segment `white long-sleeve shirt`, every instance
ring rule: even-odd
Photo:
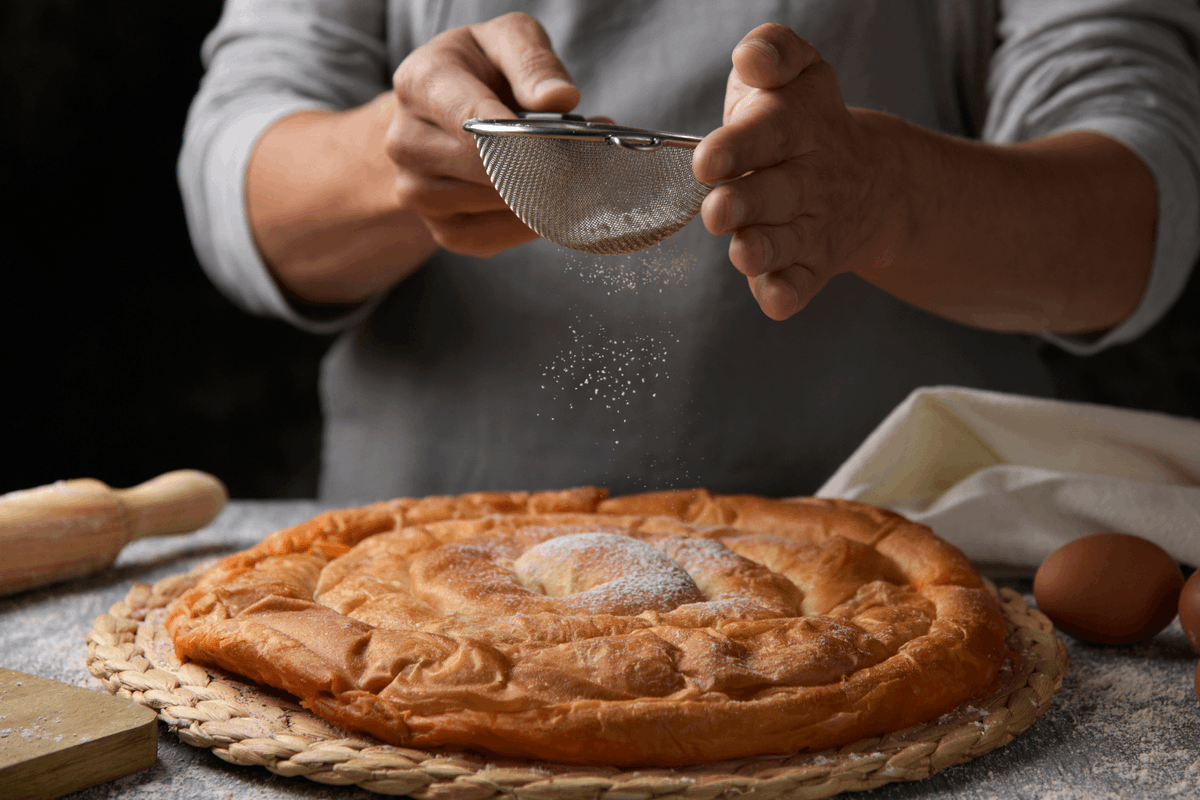
[[[210,279],[250,312],[276,315],[312,331],[344,330],[321,371],[325,438],[321,493],[332,501],[485,489],[537,489],[596,482],[618,491],[687,485],[779,495],[812,492],[892,407],[918,385],[953,384],[1034,394],[1050,391],[1031,337],[975,331],[912,308],[852,276],[839,276],[799,315],[782,324],[765,319],[726,256],[727,239],[709,236],[696,221],[653,251],[621,257],[586,256],[539,240],[484,260],[442,252],[392,291],[338,319],[308,319],[288,304],[259,256],[247,221],[244,187],[248,157],[259,135],[277,119],[300,110],[353,108],[385,90],[402,58],[443,30],[521,9],[539,18],[583,95],[579,113],[607,115],[623,124],[702,135],[719,126],[731,50],[746,33],[764,21],[782,22],[813,43],[835,68],[846,104],[883,110],[936,130],[1003,143],[1075,130],[1097,130],[1138,153],[1155,176],[1159,211],[1152,278],[1131,317],[1096,339],[1045,336],[1060,346],[1085,354],[1134,338],[1153,324],[1180,294],[1200,248],[1200,8],[1190,0],[1012,0],[1000,3],[959,0],[796,1],[738,0],[543,0],[539,2],[352,0],[231,0],[203,49],[207,73],[189,116],[178,172],[193,241]]]

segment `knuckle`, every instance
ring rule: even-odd
[[[446,106],[442,119],[448,121],[449,131],[461,142],[473,141],[471,134],[461,128],[467,120],[487,116],[487,98],[470,98],[451,103]]]
[[[782,191],[786,194],[788,204],[793,215],[798,215],[808,202],[809,191],[806,185],[804,165],[799,158],[792,158],[785,163],[781,172],[783,179]]]
[[[755,234],[760,238],[760,246],[763,250],[764,261],[763,265],[766,270],[777,269],[782,257],[786,255],[779,235],[773,226],[759,226],[754,229]]]
[[[532,78],[539,78],[547,76],[562,76],[564,72],[557,57],[548,49],[537,47],[527,47],[519,56],[518,68],[523,74]]]
[[[385,134],[383,146],[385,153],[394,164],[401,165],[412,163],[412,142],[414,138],[414,132],[397,116],[390,124]]]
[[[434,68],[434,63],[421,48],[406,57],[399,65],[393,74],[393,88],[398,100],[402,105],[405,101],[423,95],[422,90]]]
[[[736,181],[721,186],[714,190],[715,197],[712,202],[712,214],[714,223],[721,231],[731,231],[734,226],[730,224],[737,202],[740,198],[740,194],[735,186]]]
[[[405,138],[402,132],[402,127],[397,119],[393,119],[389,125],[384,135],[383,146],[384,152],[391,161],[398,163],[398,157],[404,148],[405,142]]]
[[[776,152],[786,156],[790,156],[797,152],[797,127],[796,120],[789,114],[783,113],[782,109],[772,109],[772,113],[768,113],[765,120],[768,133]]]
[[[811,238],[809,227],[809,219],[804,216],[798,216],[791,221],[786,227],[790,238],[792,241],[792,249],[798,254],[804,253],[810,250]]]

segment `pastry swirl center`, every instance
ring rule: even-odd
[[[686,569],[660,549],[634,538],[601,531],[589,531],[552,538],[529,549],[514,562],[513,567],[521,583],[530,590],[553,598],[569,598],[571,606],[580,611],[620,615],[635,615],[647,611],[667,612],[687,603],[703,602],[706,598]]]

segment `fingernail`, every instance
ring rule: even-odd
[[[533,91],[535,95],[538,95],[565,87],[575,89],[574,84],[569,81],[559,77],[553,77],[542,80],[535,85]]]
[[[784,319],[796,313],[799,309],[799,300],[797,292],[790,284],[775,273],[767,272],[757,277],[758,289],[756,293],[765,312],[769,306],[778,309],[780,313],[775,319]]]
[[[786,315],[790,316],[796,313],[800,310],[800,302],[798,294],[794,287],[789,283],[782,281],[782,291],[785,299]]]
[[[759,40],[753,40],[744,44],[743,46],[752,47],[758,50],[767,56],[774,65],[778,66],[781,62],[781,57],[779,52],[774,46],[767,42]]]

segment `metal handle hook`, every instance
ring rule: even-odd
[[[609,135],[605,141],[628,150],[647,152],[654,151],[660,149],[664,143],[662,139],[654,137],[643,140],[628,139],[615,135]]]

